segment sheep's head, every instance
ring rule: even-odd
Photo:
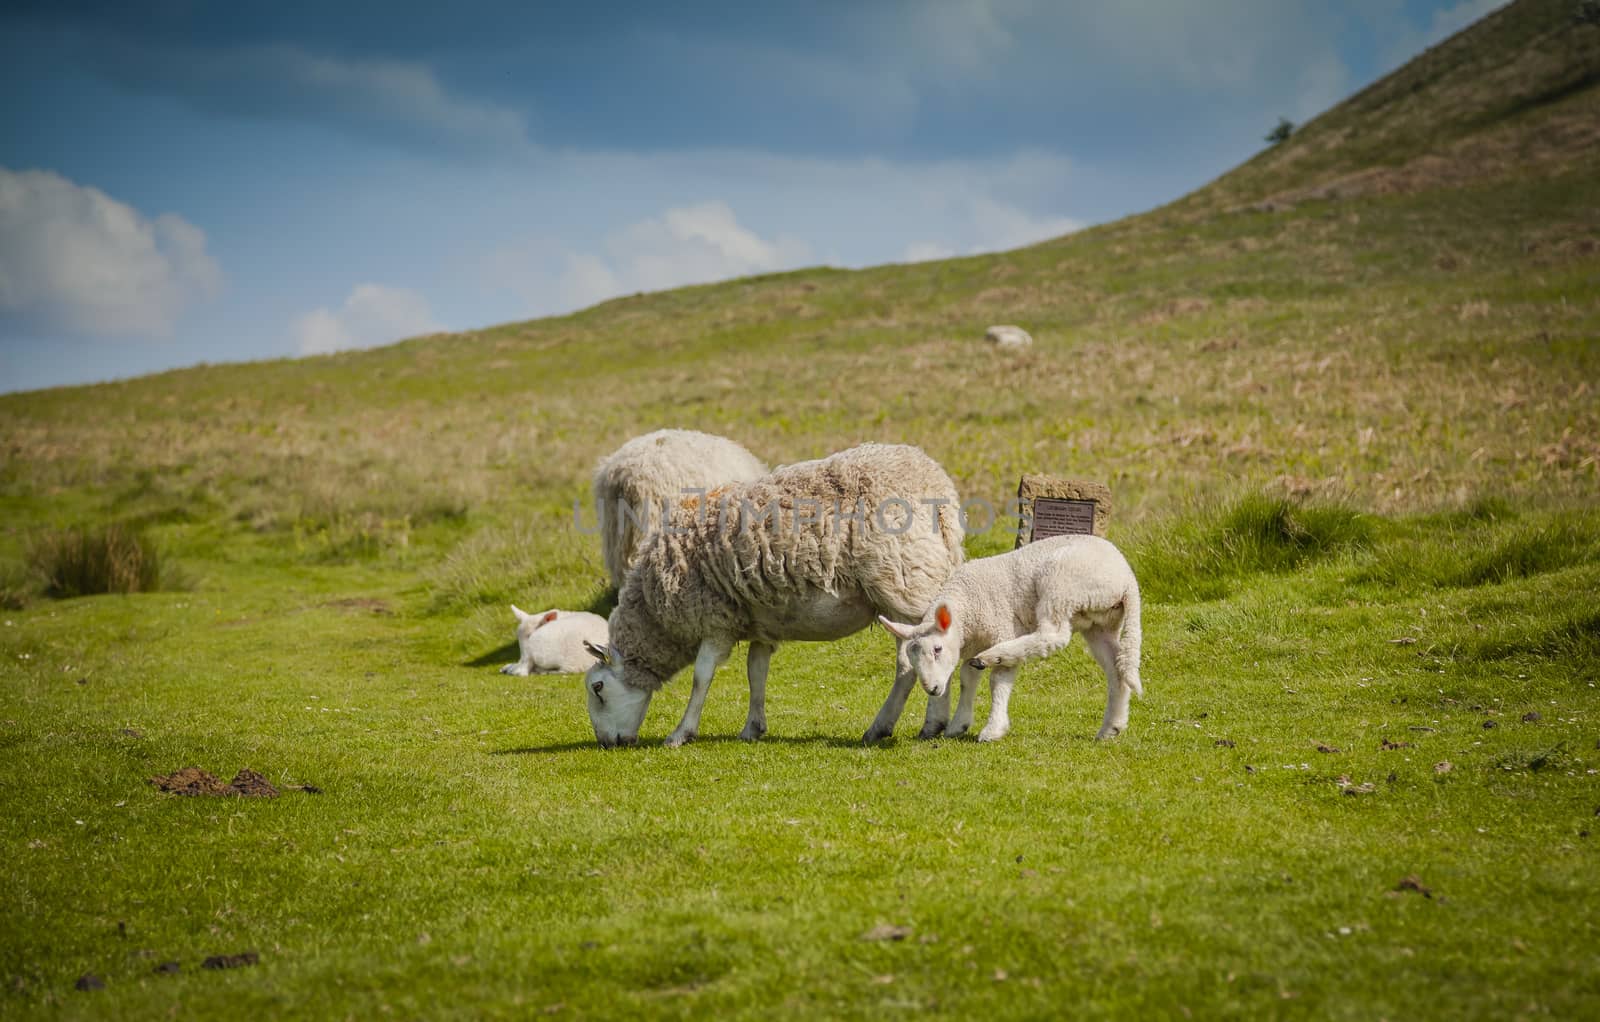
[[[924,690],[932,696],[938,696],[947,691],[950,679],[961,659],[961,642],[960,625],[954,619],[948,605],[940,603],[926,622],[915,625],[895,623],[880,615],[879,622],[896,638],[898,670],[901,674],[914,671]]]
[[[635,744],[653,692],[628,686],[624,680],[625,667],[621,653],[614,644],[604,649],[585,641],[584,646],[597,660],[585,674],[584,681],[589,713],[597,740],[602,748]]]

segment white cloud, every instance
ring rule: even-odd
[[[414,291],[375,284],[362,284],[355,287],[338,310],[319,308],[301,317],[293,324],[292,333],[297,351],[303,355],[323,354],[346,349],[374,347],[416,336],[439,332],[443,329],[434,319],[427,300]]]
[[[497,250],[488,257],[485,273],[493,285],[517,293],[531,313],[567,312],[624,293],[659,290],[799,267],[812,258],[809,246],[791,237],[764,238],[739,222],[732,208],[725,202],[711,201],[667,208],[662,214],[623,227],[606,236],[602,253],[574,251],[552,241],[537,239]]]
[[[101,39],[91,44],[90,55],[95,70],[128,87],[177,96],[198,108],[235,115],[323,122],[380,140],[430,144],[457,151],[506,155],[532,152],[525,116],[519,111],[462,95],[443,86],[431,66],[416,61],[335,57],[287,44],[258,44],[208,48]]]
[[[925,241],[919,241],[908,244],[903,251],[901,261],[908,263],[930,261],[953,257],[957,254],[953,249],[939,242]]]
[[[14,171],[0,166],[0,310],[33,325],[87,336],[161,338],[169,336],[178,317],[190,303],[214,295],[221,286],[222,273],[207,251],[204,231],[170,212],[152,219],[97,189],[79,185],[52,171]]]

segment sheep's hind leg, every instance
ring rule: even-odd
[[[979,742],[992,742],[1002,738],[1010,731],[1010,722],[1008,713],[1009,699],[1018,671],[1017,667],[997,667],[990,672],[991,708],[988,720],[978,736]]]
[[[771,658],[776,649],[773,644],[753,640],[748,647],[747,662],[747,676],[749,683],[749,707],[747,721],[739,736],[744,741],[757,741],[767,732],[765,708],[765,685]]]
[[[677,748],[696,737],[704,704],[714,672],[731,654],[731,644],[708,638],[702,641],[694,666],[694,674],[690,697],[683,717],[678,726],[665,741],[666,747]]]
[[[1127,728],[1131,690],[1123,684],[1117,668],[1119,645],[1116,635],[1108,630],[1095,629],[1085,633],[1085,640],[1092,654],[1106,675],[1108,688],[1107,703],[1102,725],[1096,737],[1098,741],[1114,738]]]
[[[916,682],[916,671],[908,671],[897,675],[888,697],[873,722],[864,735],[862,741],[865,746],[891,735],[896,724],[902,715],[906,701],[913,686]]]
[[[1058,632],[1035,632],[996,644],[981,652],[969,661],[972,666],[982,669],[1018,666],[1026,660],[1046,657],[1068,645],[1072,636],[1071,629]],[[991,688],[995,682],[991,676]]]
[[[975,697],[982,678],[982,671],[968,663],[962,663],[961,668],[961,693],[956,710],[945,730],[946,737],[956,737],[966,733],[973,723]]]

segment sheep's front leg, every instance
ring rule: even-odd
[[[1018,667],[997,667],[990,672],[991,709],[988,721],[977,737],[980,742],[992,742],[1002,738],[1010,731],[1010,722],[1008,713],[1009,699],[1016,678]]]
[[[1026,660],[1046,657],[1068,645],[1073,634],[1070,629],[1057,632],[1035,632],[1002,642],[990,647],[971,659],[969,663],[980,670],[1005,667],[1016,667]],[[995,682],[991,676],[991,688]]]
[[[892,734],[895,726],[903,712],[906,701],[913,686],[916,682],[916,674],[914,670],[910,670],[897,675],[888,697],[871,725],[863,736],[863,744],[871,744]]]
[[[731,643],[708,638],[703,640],[696,658],[691,693],[684,715],[678,726],[665,741],[666,748],[676,748],[691,740],[697,735],[704,704],[713,675],[731,653]]]
[[[975,695],[982,679],[982,670],[973,666],[969,663],[963,663],[961,667],[961,692],[955,713],[944,731],[947,737],[956,737],[966,733],[973,723]]]
[[[767,731],[765,708],[765,685],[771,658],[776,648],[773,644],[753,640],[748,647],[747,664],[747,676],[749,684],[749,707],[746,725],[739,736],[744,741],[755,741],[762,737]]]
[[[922,739],[936,738],[944,734],[950,718],[950,687],[948,684],[938,696],[929,695],[924,724],[918,736]]]

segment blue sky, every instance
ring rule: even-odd
[[[1156,206],[1201,185],[1255,152],[1279,115],[1303,121],[1499,5],[1495,0],[1121,0],[1115,4],[1007,0],[565,5],[460,0],[450,3],[12,3],[0,10],[0,115],[0,391],[95,381],[209,361],[298,356],[574,310],[613,295],[809,265],[861,266],[1010,248]]]

